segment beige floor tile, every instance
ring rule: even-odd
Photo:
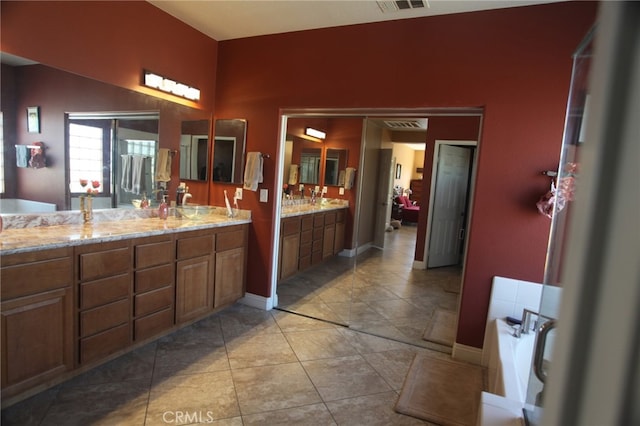
[[[235,370],[231,370],[242,415],[246,415],[312,404],[321,402],[321,398],[300,364],[296,363],[257,367]]]
[[[324,401],[328,401],[383,392],[391,390],[389,386],[379,374],[359,355],[345,357],[302,362],[302,364]]]
[[[418,349],[413,346],[402,342],[393,340],[375,335],[365,333],[351,329],[340,329],[341,333],[348,339],[350,344],[361,354],[394,350],[407,349]]]
[[[283,334],[274,333],[238,337],[227,344],[227,351],[230,367],[233,369],[297,362],[297,358]]]
[[[170,416],[174,418],[174,425],[178,413],[183,413],[182,419],[196,415],[200,418],[211,419],[218,419],[236,417],[240,415],[239,408],[230,371],[217,372],[183,376],[175,376],[158,380],[154,379],[149,398],[147,422],[153,424],[162,424]]]
[[[172,344],[166,347],[159,343],[155,364],[153,376],[155,381],[160,378],[170,377],[174,375],[185,375],[229,370],[230,367],[225,346],[199,346],[191,345],[181,346]]]
[[[402,387],[406,376],[412,362],[418,350],[406,349],[402,350],[394,350],[382,352],[364,354],[363,357],[381,376],[389,384],[393,390],[399,391]]]
[[[330,413],[324,404],[313,404],[304,406],[287,409],[278,410],[251,415],[243,416],[244,425],[249,426],[254,425],[258,426],[263,425],[311,426],[325,426],[336,425]]]
[[[325,330],[320,330],[304,332],[293,332],[285,333],[285,336],[300,361],[347,356],[357,354],[355,348],[351,345],[346,337],[338,329],[327,329]]]
[[[327,407],[332,414],[338,425],[353,426],[388,426],[395,425],[402,426],[423,425],[428,424],[418,419],[396,413],[394,407],[398,395],[394,392],[386,392],[378,394],[344,399],[336,401],[327,402]]]
[[[272,312],[273,316],[282,332],[286,332],[307,331],[323,329],[331,329],[339,327],[331,323],[314,319],[284,311],[273,310]]]

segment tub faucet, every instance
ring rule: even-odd
[[[533,329],[537,329],[539,325],[541,325],[542,319],[555,320],[554,318],[540,314],[540,313],[524,308],[523,312],[521,325],[519,329],[514,335],[518,335],[515,337],[520,337],[521,333],[527,334]],[[532,318],[534,316],[538,318],[532,323]]]
[[[192,197],[192,194],[188,193],[186,193],[183,195],[182,202],[182,206],[188,205],[187,204],[187,200]]]

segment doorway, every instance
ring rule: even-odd
[[[419,223],[396,232],[382,233],[385,242],[373,239],[380,221],[376,217],[376,212],[387,209],[379,200],[384,191],[377,183],[381,167],[388,168],[394,178],[395,165],[392,156],[385,166],[380,166],[384,140],[368,138],[367,120],[380,120],[386,117],[416,118],[435,117],[457,118],[461,116],[475,118],[475,125],[472,137],[479,136],[482,109],[472,109],[463,113],[425,110],[379,111],[324,111],[320,113],[309,111],[284,112],[281,128],[281,143],[278,162],[278,188],[289,182],[285,172],[285,155],[288,132],[287,120],[305,118],[330,120],[359,119],[361,123],[357,169],[351,233],[344,239],[352,243],[343,253],[318,266],[296,274],[278,282],[278,272],[274,273],[272,290],[274,304],[277,308],[347,326],[356,330],[446,352],[451,350],[455,333],[460,285],[460,271],[443,268],[433,270],[417,267],[416,256],[421,250],[426,234],[426,217]],[[442,322],[442,311],[447,311],[452,322],[448,343],[438,343],[424,338],[435,322]],[[276,227],[274,271],[279,269],[280,222]],[[281,203],[276,204],[276,214],[279,218],[282,213]],[[425,174],[425,182],[430,181],[430,174]],[[353,151],[349,151],[349,158],[353,158]],[[385,198],[391,199],[389,190]],[[382,245],[383,250],[375,249]]]

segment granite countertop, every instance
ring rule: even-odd
[[[302,203],[283,205],[281,212],[281,218],[284,218],[309,214],[334,210],[345,209],[349,207],[348,201],[335,199],[324,202],[317,202],[316,204]]]
[[[30,226],[5,228],[0,234],[0,255],[6,255],[62,247],[97,243],[150,236],[187,231],[251,223],[251,213],[246,211],[231,219],[219,211],[212,210],[211,214],[203,215],[193,220],[171,216],[164,220],[157,217],[139,217],[132,215],[121,216],[113,220],[97,220],[86,223],[73,223],[51,224],[47,226]],[[8,217],[3,214],[3,220]],[[38,215],[43,218],[47,215]]]

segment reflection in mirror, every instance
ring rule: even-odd
[[[329,186],[344,186],[344,178],[347,161],[347,149],[327,149],[326,152],[324,176],[324,185]]]
[[[215,122],[215,130],[213,152],[212,180],[215,182],[223,182],[239,184],[243,183],[243,176],[244,154],[246,138],[246,120],[240,119],[217,119]]]
[[[68,183],[72,209],[79,208],[79,196],[86,193],[88,187],[82,186],[81,181],[88,181],[92,183],[89,187],[98,191],[94,198],[94,208],[132,207],[132,200],[151,195],[154,185],[155,160],[158,148],[158,126],[159,114],[153,113],[70,113],[67,126],[67,146],[69,170]]]
[[[310,148],[306,148],[301,151],[300,161],[299,182],[305,184],[312,184],[317,185],[320,181],[319,174],[320,176],[320,171],[321,149]]]
[[[207,180],[208,147],[209,143],[209,130],[210,124],[209,120],[195,120],[191,121],[183,121],[181,127],[180,152],[180,179],[193,180]]]

